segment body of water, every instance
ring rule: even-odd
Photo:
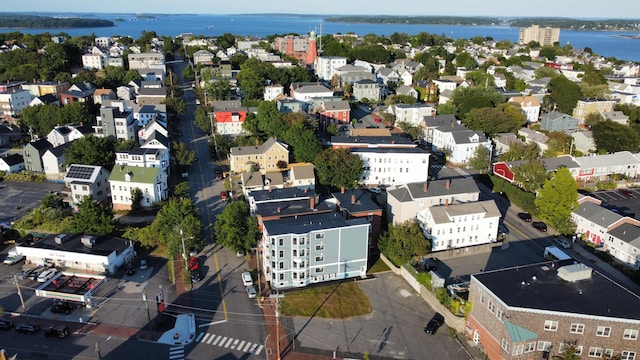
[[[439,35],[444,35],[456,39],[469,39],[476,36],[491,37],[495,40],[507,40],[517,43],[519,29],[501,26],[462,26],[440,25],[378,24],[323,22],[324,16],[290,15],[206,15],[184,14],[180,15],[158,14],[153,18],[137,18],[132,14],[72,14],[79,17],[93,17],[110,20],[123,19],[116,22],[116,26],[105,28],[62,29],[5,29],[0,31],[19,31],[32,34],[45,32],[56,33],[65,32],[73,36],[86,35],[93,33],[97,36],[111,36],[118,35],[138,38],[143,31],[154,31],[159,35],[176,36],[182,33],[192,33],[196,35],[217,36],[226,33],[249,36],[263,37],[274,34],[298,33],[305,34],[314,29],[318,34],[322,25],[322,34],[353,33],[358,35],[375,34],[388,36],[395,32],[413,35],[423,32]],[[614,57],[620,60],[640,62],[640,38],[630,38],[639,34],[635,32],[607,31],[581,31],[561,30],[559,43],[563,45],[569,43],[576,49],[590,47],[595,53],[607,57]],[[71,15],[46,13],[40,15],[67,17]]]

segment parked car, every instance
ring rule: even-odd
[[[252,286],[253,285],[253,281],[252,276],[250,272],[244,272],[241,274],[243,285],[246,287]]]
[[[192,282],[198,282],[201,280],[201,276],[200,271],[197,267],[196,269],[190,271],[191,279]]]
[[[66,326],[59,326],[57,327],[53,325],[44,330],[45,332],[45,336],[50,337],[57,337],[60,339],[62,339],[68,336],[69,336],[70,332],[69,328]]]
[[[20,254],[8,254],[3,263],[6,265],[13,265],[18,263],[24,260],[24,255]]]
[[[140,270],[144,270],[143,271],[147,269],[148,267],[147,261],[145,260],[140,260]]]
[[[516,215],[521,219],[525,221],[530,222],[532,221],[532,216],[528,213],[521,212]]]
[[[562,248],[567,249],[571,248],[571,244],[570,241],[563,237],[559,236],[555,236],[553,240],[554,242]]]
[[[256,298],[257,294],[255,287],[253,285],[251,286],[246,287],[246,291],[249,298]]]
[[[197,258],[195,257],[191,257],[189,261],[189,269],[190,271],[197,270],[199,267],[199,262]]]
[[[37,333],[40,329],[40,325],[33,323],[19,323],[15,328],[16,331],[19,332],[33,334]]]
[[[373,187],[369,189],[369,191],[375,194],[381,194],[382,191],[381,188],[377,187]]]
[[[437,332],[438,328],[444,324],[444,316],[439,313],[437,311],[426,325],[424,329],[425,332],[429,334],[433,335]]]
[[[126,269],[125,274],[130,276],[135,274],[136,269],[135,268],[131,263],[128,263],[126,267]]]
[[[499,234],[501,234],[503,236],[507,236],[509,235],[509,231],[505,224],[499,224],[498,229]]]
[[[437,270],[438,261],[440,261],[436,258],[432,257],[432,258],[423,259],[422,264],[424,271],[428,272]]]
[[[56,301],[53,305],[50,310],[52,313],[63,314],[67,314],[67,315],[73,312],[74,308],[72,305],[67,302],[61,301]]]
[[[222,191],[220,194],[221,199],[224,201],[228,200],[229,198],[229,193],[226,191]]]
[[[542,232],[547,232],[547,225],[543,222],[533,222],[532,224],[534,228]]]
[[[49,280],[54,276],[56,275],[58,271],[54,268],[51,268],[44,271],[38,276],[37,281],[41,283],[47,282]]]
[[[0,319],[0,329],[9,330],[15,325],[9,320],[1,319]]]
[[[629,198],[631,198],[635,197],[635,194],[631,191],[628,189],[618,189],[618,192],[623,195]]]
[[[27,278],[31,280],[37,280],[38,276],[44,271],[48,269],[43,266],[39,266],[37,267],[27,274]]]

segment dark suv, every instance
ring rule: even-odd
[[[12,328],[14,326],[13,324],[10,320],[0,319],[0,329],[8,330]]]
[[[51,312],[53,313],[64,314],[70,314],[74,309],[72,305],[66,302],[60,301],[56,302],[55,302],[51,308]]]
[[[45,331],[45,336],[50,337],[57,337],[60,339],[62,339],[68,336],[69,336],[70,332],[68,327],[66,326],[57,327],[55,326],[51,326],[43,331]]]
[[[521,219],[525,221],[530,222],[532,221],[532,217],[529,213],[524,213],[522,212],[517,214],[517,216]]]
[[[431,319],[426,325],[424,329],[425,332],[432,335],[436,333],[437,329],[444,324],[444,317],[440,313],[436,312]]]
[[[547,225],[543,222],[533,222],[532,224],[534,228],[542,232],[547,232]]]

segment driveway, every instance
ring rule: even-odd
[[[302,348],[310,348],[331,352],[336,351],[336,357],[341,358],[345,357],[360,358],[364,352],[375,358],[404,359],[471,359],[462,346],[450,337],[448,327],[444,325],[434,336],[424,333],[423,328],[434,312],[404,280],[390,272],[376,274],[375,278],[357,282],[370,301],[373,311],[367,315],[345,320],[293,317],[293,330]]]

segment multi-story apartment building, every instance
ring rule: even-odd
[[[347,60],[346,57],[330,56],[319,56],[316,60],[315,69],[317,76],[321,79],[326,81],[330,81],[335,74],[337,69],[347,64]]]
[[[360,178],[360,183],[368,185],[397,185],[415,182],[426,181],[428,176],[430,153],[418,147],[411,148],[352,148],[351,153],[359,156],[364,161],[364,168]]]
[[[610,112],[614,111],[614,107],[618,102],[615,100],[611,100],[595,98],[588,98],[579,100],[573,110],[572,116],[582,121],[584,121],[587,115],[594,113],[597,114],[601,114],[606,112]]]
[[[264,223],[262,238],[259,245],[263,249],[262,268],[263,272],[272,289],[282,289],[306,286],[310,284],[342,279],[365,276],[367,268],[369,230],[370,225],[367,219],[361,218],[344,219],[339,213],[325,213],[268,221]]]
[[[279,53],[287,55],[294,58],[303,63],[306,61],[309,44],[309,37],[305,36],[291,35],[287,35],[283,37],[276,37],[272,45],[274,50],[278,51]]]
[[[130,140],[136,139],[135,122],[132,112],[128,111],[122,111],[116,107],[102,107],[100,110],[100,116],[96,117],[97,125],[93,126],[95,131],[94,135],[97,137],[107,137],[115,139]]]
[[[88,197],[94,201],[100,203],[109,202],[111,195],[108,179],[110,174],[107,170],[100,166],[71,164],[64,178],[65,188],[71,199],[71,203],[74,208],[82,201],[84,197]]]
[[[146,53],[132,53],[128,54],[129,69],[160,69],[163,73],[166,71],[165,64],[165,57],[163,53],[157,52],[148,52]]]
[[[538,122],[540,115],[541,104],[536,96],[514,96],[509,99],[509,101],[519,105],[526,117],[528,123],[533,123]]]
[[[70,82],[48,81],[37,81],[33,82],[22,84],[22,88],[28,91],[35,97],[37,97],[49,94],[56,96],[57,99],[60,94],[68,90],[71,86]]]
[[[30,102],[33,100],[34,96],[28,91],[17,88],[16,88],[0,92],[0,115],[4,115],[15,116],[19,115],[22,110],[29,106]]]
[[[527,28],[520,28],[518,40],[518,44],[527,44],[532,41],[536,41],[542,46],[551,46],[555,43],[559,41],[560,33],[560,28],[554,28],[548,27],[542,28],[538,25],[533,25]]]
[[[389,106],[386,111],[388,113],[396,116],[395,123],[398,124],[403,122],[413,126],[421,127],[424,125],[423,120],[424,117],[433,117],[436,113],[436,109],[429,105],[416,103],[418,104],[394,104]]]
[[[274,138],[270,138],[265,143],[260,146],[254,146],[232,147],[229,152],[230,171],[237,173],[255,170],[259,171],[263,174],[270,171],[276,171],[281,170],[287,167],[289,162],[289,153],[288,146]]]
[[[168,195],[167,174],[159,168],[148,167],[126,166],[116,164],[111,173],[109,179],[111,190],[112,205],[114,210],[130,210],[132,206],[132,190],[137,188],[141,190],[143,196],[140,203],[143,208],[149,208],[154,204],[167,199]]]
[[[577,349],[576,356],[583,358],[611,358],[618,355],[620,359],[637,359],[640,352],[640,313],[636,310],[640,300],[639,296],[585,265],[571,260],[540,263],[472,274],[469,289],[469,300],[474,306],[467,320],[466,335],[482,348],[488,359],[551,359],[560,354],[568,343],[575,343]]]
[[[426,237],[431,240],[431,252],[439,251],[491,243],[497,241],[498,227],[501,216],[500,212],[493,200],[461,203],[449,205],[447,198],[444,205],[430,207],[418,213],[417,218]]]

